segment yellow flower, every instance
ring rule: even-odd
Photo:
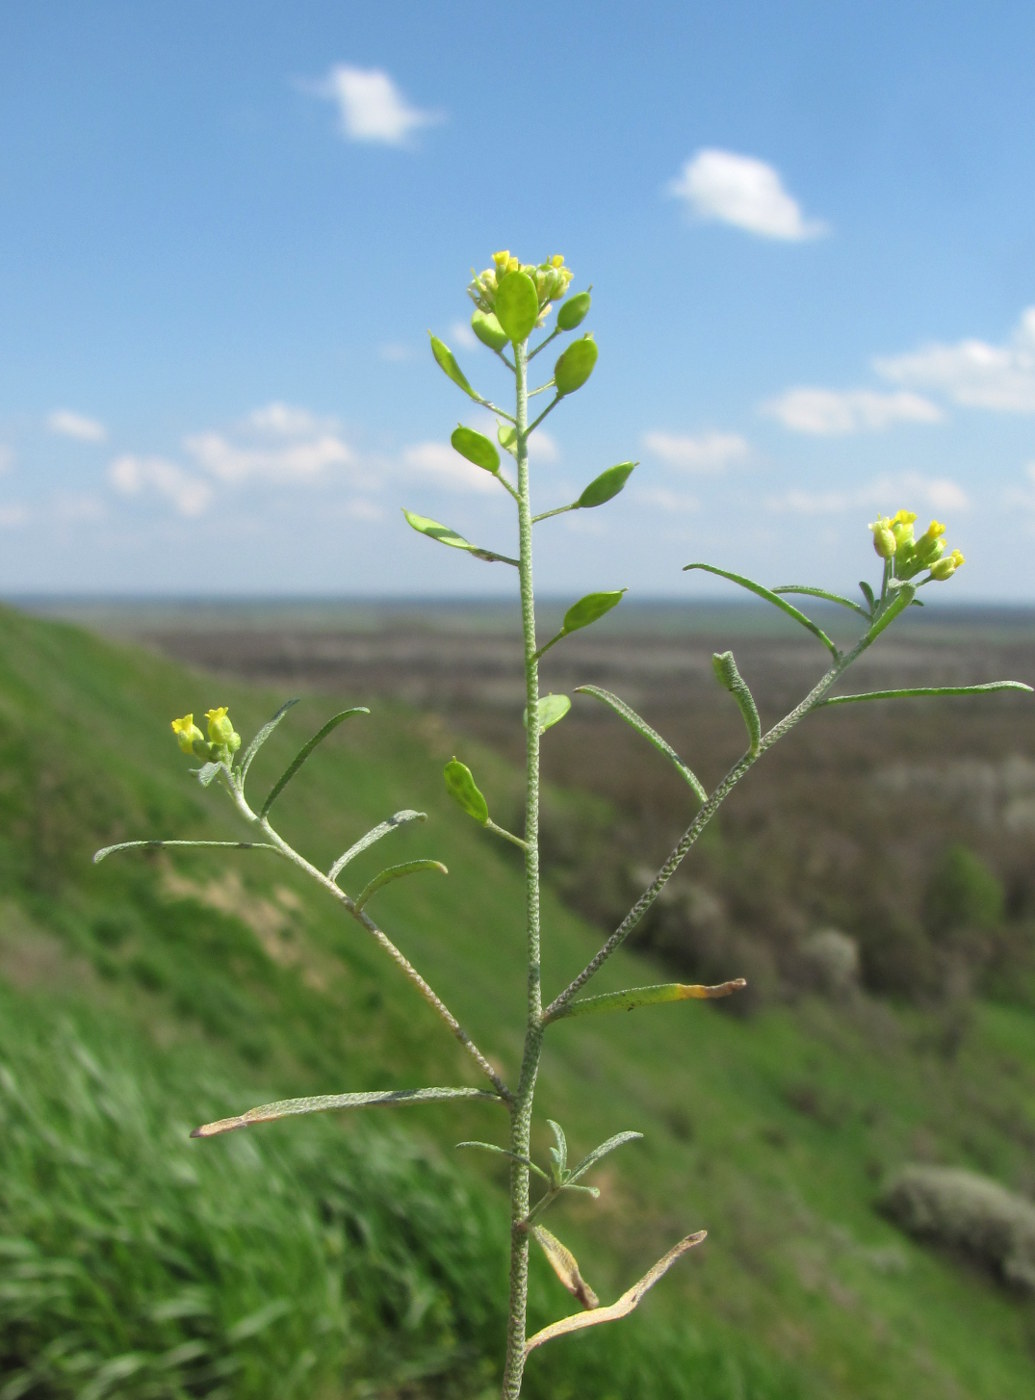
[[[885,516],[879,518],[868,526],[874,534],[874,548],[879,557],[885,560],[892,558],[897,550],[897,542],[890,518]]]
[[[965,559],[961,551],[955,549],[949,555],[944,555],[933,563],[930,568],[930,577],[937,581],[944,581],[951,577],[957,569],[964,564]]]

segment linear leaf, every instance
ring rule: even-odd
[[[565,1182],[566,1187],[576,1182],[593,1166],[605,1156],[617,1148],[629,1142],[642,1139],[644,1135],[637,1131],[630,1130],[616,1134],[595,1148],[574,1167]]]
[[[442,862],[432,859],[419,859],[385,868],[368,883],[356,898],[354,904],[357,911],[361,910],[372,895],[387,884],[412,873],[434,870],[442,874],[448,874],[447,868]]]
[[[740,710],[748,732],[750,754],[757,754],[761,740],[761,722],[755,701],[749,688],[739,673],[732,650],[727,652],[713,654],[713,668],[719,682],[734,698]]]
[[[222,848],[246,850],[257,849],[266,849],[277,851],[277,847],[271,843],[263,842],[179,839],[144,839],[123,842],[108,846],[97,851],[92,858],[93,863],[98,863],[110,855],[128,849],[163,849],[169,847],[187,847]]]
[[[251,740],[239,764],[239,780],[243,788],[244,780],[255,756],[260,748],[266,741],[289,710],[298,703],[298,699],[294,698],[285,702],[272,717],[259,730]]]
[[[275,1121],[285,1117],[342,1109],[417,1104],[450,1099],[478,1099],[499,1102],[499,1096],[489,1091],[464,1087],[428,1087],[418,1089],[359,1092],[316,1096],[278,1101],[250,1109],[243,1114],[208,1123],[193,1130],[190,1137],[205,1138],[260,1123]]]
[[[712,986],[694,984],[654,984],[575,1000],[566,1004],[554,1019],[591,1014],[633,1010],[643,1006],[664,1004],[688,1000],[714,999],[724,997],[744,988],[747,984],[744,978],[737,978]]]
[[[672,748],[649,724],[621,699],[605,689],[592,685],[576,686],[576,693],[585,693],[601,700],[611,708],[635,730],[660,752],[670,759],[702,803],[707,801],[708,794],[697,777]]]
[[[792,594],[818,597],[847,608],[861,616],[869,623],[870,615],[866,609],[849,599],[818,587],[788,585],[776,587],[772,591],[776,594]]]
[[[416,810],[404,809],[396,813],[370,830],[342,854],[334,863],[328,873],[328,878],[333,882],[340,873],[354,858],[388,833],[412,821],[426,821],[427,814]]]
[[[347,709],[336,714],[303,746],[270,791],[260,810],[260,818],[267,816],[277,798],[317,746],[341,723],[347,718],[356,714],[370,714],[369,708],[360,706]]]
[[[706,1231],[698,1231],[682,1240],[652,1266],[650,1270],[612,1305],[594,1308],[559,1320],[533,1335],[526,1343],[525,1350],[526,1354],[548,1341],[571,1332],[622,1318],[634,1310],[643,1297],[680,1257],[706,1238]]]
[[[1025,683],[1013,681],[1000,681],[962,686],[940,687],[922,687],[877,691],[833,697],[820,702],[820,706],[854,703],[863,701],[919,697],[973,695],[1008,690],[1031,692],[1033,688]]]
[[[818,625],[772,590],[751,580],[744,576],[703,563],[692,563],[684,567],[684,571],[701,570],[728,579],[769,602],[803,626],[827,647],[836,659],[840,654],[834,643]]]
[[[475,1140],[461,1142],[456,1144],[456,1148],[475,1148],[508,1158],[523,1164],[542,1179],[549,1181],[548,1175],[536,1164],[528,1158],[497,1145]]]

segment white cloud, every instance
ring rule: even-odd
[[[412,347],[402,342],[387,342],[378,346],[378,354],[381,359],[390,363],[400,363],[414,358],[414,352]]]
[[[993,345],[974,338],[952,344],[931,343],[914,352],[901,355],[877,358],[873,365],[879,374],[900,384],[916,386],[943,393],[952,401],[962,405],[1009,412],[1035,413],[1035,305],[1025,310],[1015,331],[1004,345]]]
[[[100,442],[105,440],[107,436],[106,428],[100,422],[69,410],[59,409],[51,413],[47,421],[47,426],[52,433],[88,442]]]
[[[711,432],[697,437],[675,435],[660,431],[650,431],[644,434],[643,441],[646,450],[670,466],[696,474],[716,474],[745,459],[750,453],[749,445],[743,437],[732,433]]]
[[[379,69],[362,69],[346,65],[334,65],[322,81],[303,85],[308,91],[334,102],[338,107],[341,133],[346,140],[400,146],[409,145],[412,132],[444,120],[442,113],[417,109],[409,104],[388,74]]]
[[[180,465],[165,458],[137,456],[126,454],[112,461],[108,470],[108,480],[118,493],[127,496],[138,496],[147,492],[152,492],[170,501],[181,515],[194,518],[204,513],[212,502],[213,492],[210,484],[184,470]]]
[[[930,423],[941,421],[943,415],[936,405],[916,394],[904,391],[886,393],[867,390],[835,391],[812,387],[796,387],[762,404],[762,411],[794,431],[816,435],[832,436],[885,429],[894,423],[904,421]]]
[[[30,518],[30,513],[26,507],[20,504],[0,504],[0,528],[7,529],[17,529],[27,524]]]
[[[341,436],[335,419],[317,417],[307,410],[276,401],[252,412],[231,434],[209,431],[191,435],[184,439],[184,448],[198,467],[225,484],[237,485],[256,480],[297,483],[318,480],[329,468],[349,465],[353,460],[353,452]]]
[[[449,344],[457,345],[464,349],[476,349],[480,343],[468,322],[456,321],[449,326]]]
[[[757,159],[717,149],[701,149],[683,165],[680,175],[669,182],[666,188],[668,193],[684,201],[691,213],[699,219],[729,223],[763,237],[794,241],[812,239],[828,232],[827,225],[819,221],[805,219],[797,202],[784,188],[779,173],[771,166]]]
[[[922,509],[955,516],[970,510],[970,500],[960,486],[946,478],[929,478],[913,471],[893,476],[885,475],[852,490],[808,491],[796,488],[768,498],[765,503],[769,511],[809,516],[832,515],[862,510],[891,514],[900,509]]]
[[[103,502],[94,496],[86,494],[62,494],[57,497],[53,505],[53,513],[63,521],[79,524],[95,523],[107,517],[108,512]]]
[[[285,436],[303,436],[309,434],[319,434],[337,431],[339,425],[335,419],[318,417],[307,410],[278,401],[255,410],[244,419],[242,425],[245,429],[261,433]]]
[[[432,482],[443,489],[459,492],[500,490],[499,485],[493,480],[493,474],[472,464],[462,457],[448,444],[428,440],[408,447],[401,453],[401,463],[406,472]]]
[[[635,499],[639,502],[652,506],[667,514],[692,512],[700,509],[700,501],[695,496],[658,486],[636,488]]]

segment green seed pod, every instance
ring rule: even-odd
[[[488,438],[468,427],[461,425],[451,435],[451,444],[458,453],[471,463],[491,473],[497,473],[500,465],[500,458],[498,450]]]
[[[539,697],[538,708],[538,722],[539,732],[542,733],[563,719],[571,708],[571,699],[565,694],[548,694]],[[527,707],[523,714],[523,722],[527,729]]]
[[[474,333],[479,340],[491,349],[497,351],[503,349],[509,342],[509,338],[502,328],[495,314],[478,309],[473,314],[471,318],[471,326]]]
[[[565,614],[562,625],[562,631],[566,634],[590,625],[618,605],[627,589],[602,592],[588,594],[570,607]]]
[[[487,802],[475,783],[470,769],[454,757],[444,768],[444,777],[447,789],[463,810],[481,824],[485,825],[489,818]]]
[[[590,291],[584,291],[573,296],[559,307],[557,317],[557,326],[562,331],[571,331],[578,327],[589,312],[591,301]]]
[[[517,270],[509,272],[500,280],[496,294],[495,313],[501,328],[512,342],[519,343],[525,341],[534,328],[540,314],[539,301],[535,283],[527,273]]]
[[[575,504],[580,508],[592,508],[603,504],[620,493],[638,463],[632,462],[624,462],[608,469],[593,480],[583,491]]]
[[[430,339],[433,356],[440,367],[450,380],[460,388],[470,397],[480,403],[482,399],[472,387],[459,367],[455,358],[448,346],[432,335]]]
[[[555,387],[560,397],[574,392],[583,386],[590,376],[596,364],[598,353],[598,348],[595,342],[589,335],[570,345],[557,360],[554,371]]]
[[[517,457],[517,435],[516,428],[510,424],[498,423],[498,431],[497,435],[500,446],[512,456]]]

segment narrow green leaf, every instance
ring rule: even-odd
[[[500,280],[496,290],[495,313],[497,320],[511,342],[520,343],[527,339],[536,325],[540,312],[538,296],[535,284],[529,275],[518,269],[505,274]]]
[[[617,1134],[608,1139],[590,1152],[573,1168],[566,1182],[566,1186],[576,1182],[601,1159],[619,1147],[629,1142],[642,1139],[644,1135],[639,1131],[629,1130]]]
[[[554,372],[554,381],[557,394],[562,397],[574,392],[583,386],[592,373],[598,358],[598,348],[595,341],[589,335],[568,346],[556,362]]]
[[[732,694],[740,710],[748,732],[750,754],[757,754],[761,740],[761,723],[756,704],[749,688],[739,673],[732,651],[713,654],[712,661],[715,674],[721,685]]]
[[[127,841],[108,846],[95,852],[92,858],[93,863],[99,863],[109,855],[130,849],[149,849],[153,850],[178,847],[220,848],[245,850],[260,849],[278,851],[277,847],[271,843],[263,842],[181,839],[143,839]]]
[[[669,744],[649,724],[621,699],[605,689],[590,685],[576,687],[576,693],[585,693],[601,700],[611,708],[635,730],[660,752],[670,759],[702,803],[707,801],[708,793],[694,773]]]
[[[858,584],[868,606],[868,619],[871,617],[876,606],[876,602],[873,590],[867,581],[863,580]]]
[[[587,485],[575,504],[580,508],[592,508],[604,504],[621,492],[638,463],[631,461],[618,464],[606,470]]]
[[[270,1103],[249,1110],[243,1114],[208,1123],[193,1130],[190,1137],[206,1138],[251,1125],[278,1120],[288,1116],[309,1114],[340,1109],[417,1104],[450,1099],[476,1099],[500,1102],[499,1095],[488,1091],[471,1088],[426,1087],[418,1089],[359,1092],[298,1098]]]
[[[419,859],[386,868],[373,878],[355,898],[354,905],[357,911],[361,910],[373,894],[386,885],[409,874],[425,871],[436,871],[442,874],[448,874],[447,868],[442,862],[432,859]]]
[[[359,854],[387,834],[412,821],[426,821],[426,814],[415,810],[405,809],[396,813],[370,830],[349,848],[335,861],[328,873],[328,879],[335,881],[340,872]]]
[[[473,1148],[483,1150],[521,1163],[526,1166],[535,1174],[543,1180],[549,1181],[548,1175],[536,1164],[528,1158],[497,1145],[475,1140],[461,1142],[456,1144],[456,1148]]]
[[[555,1140],[555,1146],[550,1149],[550,1155],[557,1169],[556,1178],[559,1181],[567,1175],[567,1146],[566,1137],[562,1128],[555,1120],[549,1119],[547,1121]]]
[[[475,545],[449,527],[404,508],[403,513],[408,523],[416,532],[445,545],[465,551],[487,562],[504,562],[518,567],[519,561]]]
[[[626,1012],[645,1006],[665,1004],[689,1000],[709,1000],[724,997],[742,989],[748,984],[742,977],[711,986],[692,984],[658,984],[578,999],[568,1003],[552,1020],[598,1013]]]
[[[360,706],[347,709],[336,714],[303,746],[270,791],[260,810],[259,817],[263,818],[267,816],[277,798],[317,746],[346,719],[357,714],[370,714],[369,708]]]
[[[844,607],[863,617],[869,623],[870,615],[864,608],[848,598],[817,587],[803,586],[781,586],[771,590],[777,594],[792,594],[817,597]]]
[[[717,567],[702,563],[692,563],[684,567],[684,571],[701,570],[728,579],[769,602],[792,618],[820,640],[831,652],[834,657],[838,658],[840,654],[835,644],[822,630],[819,626],[773,591],[741,575]]]
[[[590,309],[591,299],[589,290],[572,295],[558,307],[557,320],[557,326],[561,331],[568,332],[578,327],[585,318]]]
[[[540,734],[559,722],[567,714],[571,707],[571,701],[569,697],[563,694],[547,694],[539,698],[538,705],[538,721]],[[524,712],[523,719],[526,729],[528,717],[526,708]]]
[[[248,771],[257,752],[266,741],[289,710],[298,702],[298,698],[287,700],[269,721],[262,726],[249,743],[239,763],[239,781],[242,788]]]
[[[509,338],[494,314],[477,308],[471,318],[471,328],[478,339],[489,348],[495,351],[501,350],[509,344]]]
[[[454,757],[444,768],[444,777],[447,789],[464,811],[484,826],[490,820],[486,800],[476,784],[470,769]]]
[[[499,472],[500,462],[499,452],[493,443],[483,435],[468,427],[461,425],[451,435],[451,444],[458,453],[471,463],[493,474]]]
[[[430,338],[433,355],[439,366],[451,381],[471,398],[479,404],[484,402],[480,395],[473,389],[461,370],[451,350],[441,341],[433,335]]]
[[[525,1346],[526,1355],[546,1342],[569,1333],[623,1318],[634,1310],[643,1297],[680,1257],[706,1238],[706,1232],[702,1230],[684,1238],[655,1263],[650,1270],[613,1304],[606,1306],[597,1306],[550,1324],[529,1338]]]
[[[871,692],[837,696],[821,701],[818,707],[874,700],[926,697],[973,695],[1008,690],[1032,692],[1032,687],[1024,683],[1012,681],[997,682],[945,687],[919,687]]]

